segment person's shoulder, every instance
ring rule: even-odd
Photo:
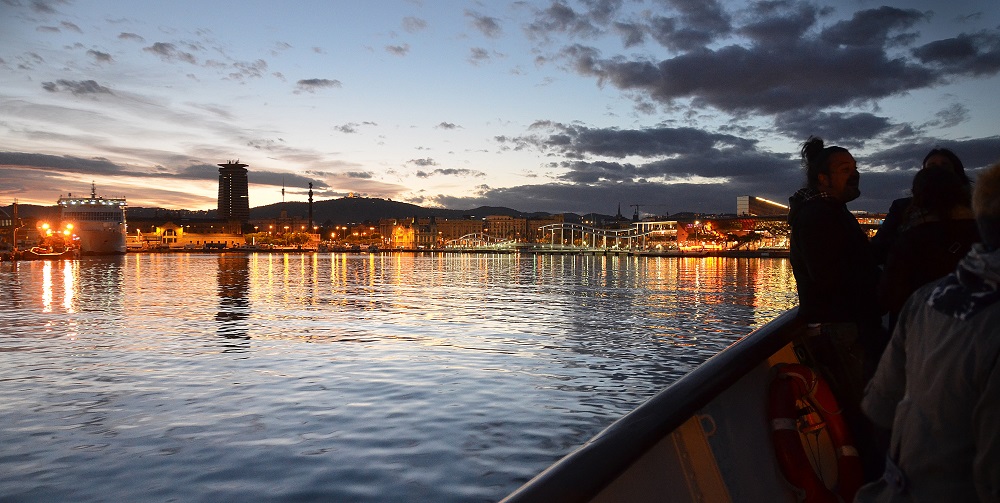
[[[889,209],[889,213],[895,213],[905,211],[910,205],[912,201],[912,197],[905,197],[896,199],[892,202]]]

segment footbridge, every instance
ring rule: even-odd
[[[504,250],[512,250],[516,248],[518,244],[515,240],[509,239],[505,239],[480,232],[463,235],[464,236],[444,242],[444,247],[450,249],[468,250],[473,251],[481,250],[485,251]]]

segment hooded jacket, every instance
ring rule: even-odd
[[[875,424],[892,429],[889,470],[882,480],[863,487],[856,501],[1000,501],[1000,298],[1000,251],[989,252],[977,243],[952,274],[915,292],[904,306],[893,336],[865,393],[862,408]]]
[[[849,212],[845,204],[815,189],[803,188],[790,197],[789,223],[791,227],[790,259],[797,285],[800,305],[799,314],[807,323],[849,322],[877,324],[881,313],[877,300],[877,287],[880,273],[869,241],[854,215]]]

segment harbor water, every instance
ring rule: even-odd
[[[0,501],[257,501],[444,502],[495,501],[714,354],[795,304],[794,280],[787,259],[759,258],[620,257],[495,254],[199,254],[177,253],[0,264]]]

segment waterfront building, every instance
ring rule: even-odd
[[[484,233],[490,236],[501,239],[522,242],[527,239],[527,219],[500,215],[492,215],[486,217],[485,222]]]
[[[787,205],[775,202],[764,198],[753,196],[739,196],[737,199],[737,216],[776,216],[787,215],[789,211],[789,207]]]
[[[231,160],[219,165],[218,202],[217,213],[218,219],[238,221],[245,224],[249,218],[248,174],[247,164],[240,163],[239,160],[233,161]]]

